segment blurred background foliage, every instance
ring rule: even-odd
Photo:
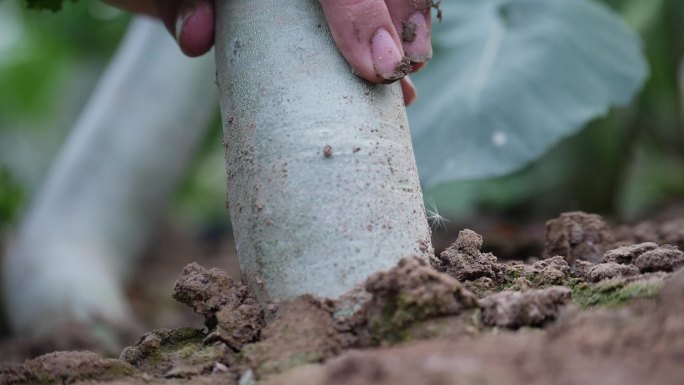
[[[641,36],[651,73],[645,87],[628,107],[611,111],[608,116],[596,120],[578,134],[563,141],[540,159],[519,172],[504,177],[485,180],[450,183],[425,192],[426,196],[433,199],[441,214],[450,218],[488,215],[520,220],[543,220],[565,211],[578,209],[605,214],[620,220],[634,220],[651,214],[659,208],[684,197],[684,114],[682,110],[682,91],[678,86],[678,67],[684,56],[684,24],[680,23],[684,12],[684,2],[677,0],[604,0],[603,2],[620,14]]]
[[[642,38],[652,74],[645,87],[630,106],[616,110],[592,123],[578,134],[563,141],[540,159],[519,172],[495,179],[455,182],[425,191],[425,196],[448,218],[471,218],[484,215],[523,221],[544,220],[563,211],[578,209],[606,214],[621,220],[634,220],[684,196],[684,120],[682,92],[678,87],[678,67],[684,56],[684,0],[602,0],[626,19]],[[36,190],[122,36],[130,16],[95,0],[67,3],[59,15],[27,10],[19,0],[0,0],[0,229],[10,230],[16,226],[23,210]],[[225,177],[221,133],[217,120],[177,197],[171,220],[192,229],[208,230],[227,227],[228,218],[225,212]]]

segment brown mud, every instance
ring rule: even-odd
[[[396,268],[370,276],[355,308],[349,300],[337,302],[308,296],[271,306],[266,317],[247,288],[218,269],[206,269],[197,264],[186,265],[174,288],[173,297],[204,318],[204,328],[159,329],[143,335],[136,344],[125,349],[119,359],[105,359],[88,352],[57,352],[0,369],[0,384],[177,384],[188,383],[211,384],[446,384],[681,384],[684,377],[684,257],[676,235],[666,234],[673,244],[662,243],[664,233],[654,233],[655,238],[624,236],[626,229],[611,230],[599,216],[571,212],[547,223],[545,260],[499,262],[494,254],[481,252],[483,238],[471,230],[463,230],[453,244],[429,262],[412,257],[404,258]]]
[[[402,27],[402,41],[405,42],[411,43],[415,41],[416,35],[416,31],[417,25],[410,21],[406,21],[408,22],[403,22]]]
[[[389,84],[401,79],[408,75],[412,70],[413,68],[410,61],[407,57],[403,57],[401,61],[396,65],[392,73],[386,77],[378,76],[381,82],[385,84]]]

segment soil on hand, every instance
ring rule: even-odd
[[[246,288],[218,269],[206,269],[194,263],[183,269],[172,296],[205,318],[205,328],[161,329],[143,335],[136,345],[126,348],[118,360],[100,358],[92,353],[56,352],[0,369],[1,383],[78,383],[101,384],[167,383],[234,384],[445,384],[628,384],[681,384],[684,377],[684,253],[675,245],[662,243],[662,233],[655,234],[658,238],[633,237],[631,242],[611,228],[598,216],[571,212],[549,222],[544,259],[529,262],[499,261],[493,254],[481,252],[483,238],[471,230],[462,230],[454,244],[428,262],[409,255],[391,270],[375,274],[367,280],[362,294],[355,293],[356,303],[347,299],[339,302],[308,296],[270,306],[266,315]]]

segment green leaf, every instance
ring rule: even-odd
[[[62,7],[63,3],[67,0],[26,0],[28,8],[37,9],[43,9],[50,10],[54,12],[59,11]],[[77,0],[70,0],[75,1]]]
[[[450,0],[443,3],[444,21],[434,25],[435,55],[427,70],[415,75],[414,79],[421,96],[409,112],[418,166],[424,186],[429,187],[449,181],[497,176],[514,171],[540,156],[563,138],[580,130],[587,122],[607,112],[610,106],[627,104],[644,82],[648,72],[639,39],[620,18],[603,6],[588,0]]]

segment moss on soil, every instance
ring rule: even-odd
[[[572,300],[579,305],[584,308],[595,306],[617,307],[635,299],[648,298],[654,298],[659,294],[664,285],[664,280],[642,280],[631,282],[626,282],[622,280],[608,280],[597,284],[581,283],[574,287],[572,293]]]

